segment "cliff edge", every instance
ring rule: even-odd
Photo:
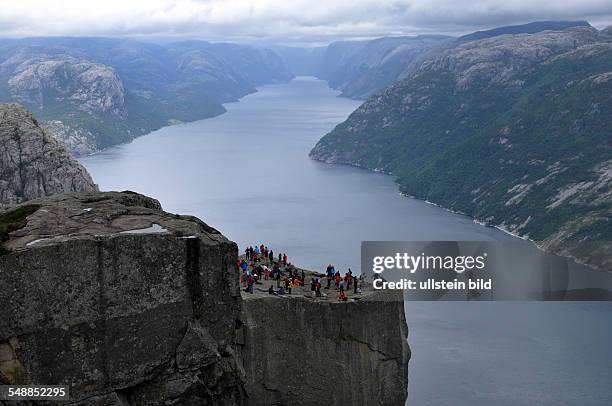
[[[293,295],[257,297],[243,301],[242,318],[244,325],[238,335],[247,381],[248,405],[341,405],[345,406],[380,405],[404,405],[407,397],[408,367],[410,352],[407,342],[407,328],[402,297],[376,292],[367,292],[359,300],[342,303]]]
[[[237,246],[218,232],[195,218],[174,215],[161,211],[158,201],[132,193],[83,193],[57,195],[18,206],[14,211],[29,207],[29,215],[21,228],[12,232],[4,247],[8,252],[0,256],[0,382],[12,384],[53,384],[70,385],[71,404],[90,405],[243,404],[243,375],[233,351],[233,336],[240,313],[241,302],[237,280],[231,267],[237,255]]]
[[[348,303],[318,302],[303,295],[289,298],[260,296],[242,299],[236,267],[237,245],[195,217],[165,213],[156,200],[131,192],[64,193],[24,203],[0,213],[0,320],[0,384],[50,384],[70,386],[70,405],[164,405],[365,404],[405,404],[408,358],[403,303],[363,299]]]

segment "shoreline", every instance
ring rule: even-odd
[[[457,210],[450,209],[438,203],[430,201],[426,199],[421,199],[409,194],[399,191],[399,186],[397,182],[397,178],[392,172],[388,172],[378,168],[372,169],[349,162],[329,162],[323,159],[315,158],[309,154],[310,159],[330,165],[341,165],[348,166],[370,172],[384,175],[394,177],[394,182],[398,189],[398,194],[404,197],[420,201],[433,206],[450,213],[463,216],[470,219],[475,223],[484,227],[494,228],[514,238],[531,243],[534,247],[543,252],[569,259],[580,266],[584,266],[594,271],[612,273],[612,271],[601,270],[583,262],[574,256],[570,255],[561,255],[544,248],[537,242],[531,239],[527,236],[520,235],[507,229],[500,225],[492,224]]]
[[[238,103],[244,98],[259,92],[261,87],[289,83],[301,76],[295,76],[286,82],[276,82],[263,84],[259,86],[254,86],[255,90],[247,93],[241,96],[235,100],[231,100],[221,103],[221,105],[224,109],[224,111],[210,116],[188,121],[181,121],[172,118],[168,120],[167,124],[143,134],[137,136],[128,141],[108,146],[94,152],[88,154],[75,156],[70,154],[73,158],[78,160],[84,158],[91,157],[109,150],[110,149],[121,146],[130,144],[137,139],[147,136],[155,132],[165,128],[178,126],[180,125],[194,123],[200,121],[207,120],[222,116],[227,113],[227,104]],[[176,121],[171,123],[170,121]]]

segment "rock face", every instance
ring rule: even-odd
[[[244,301],[242,315],[244,326],[238,335],[243,343],[242,356],[247,377],[248,405],[404,405],[407,397],[407,368],[410,352],[407,343],[407,328],[404,315],[402,298],[382,297],[374,294],[357,302],[347,303],[316,302],[311,299],[302,298],[296,299],[289,296],[258,298]]]
[[[13,99],[21,103],[37,105],[41,110],[49,104],[68,103],[73,105],[77,109],[87,113],[101,112],[110,114],[119,119],[125,119],[127,115],[125,104],[125,91],[123,84],[114,70],[108,66],[74,58],[66,55],[59,55],[51,57],[40,57],[28,59],[17,66],[8,82],[8,86]]]
[[[0,154],[0,206],[14,204],[44,196],[65,192],[75,191],[93,191],[98,189],[85,169],[68,155],[56,140],[47,135],[30,113],[20,106],[13,104],[0,104],[0,144],[3,148]]]
[[[85,156],[96,152],[97,148],[94,141],[95,137],[90,131],[82,127],[76,126],[71,126],[59,120],[48,120],[43,125],[44,129],[64,147],[72,156],[79,157]]]
[[[233,267],[238,248],[215,230],[193,218],[162,213],[158,201],[130,193],[91,193],[60,195],[27,203],[39,209],[28,217],[26,226],[14,232],[5,246],[13,251],[0,257],[0,303],[3,310],[0,320],[0,348],[4,355],[0,362],[0,377],[4,383],[53,383],[70,385],[72,403],[108,405],[203,404],[230,405],[241,404],[244,394],[240,363],[232,350],[235,327],[239,320],[241,300]]]
[[[3,243],[0,262],[0,384],[69,384],[72,405],[246,405],[281,404],[316,405],[376,404],[403,405],[406,397],[408,351],[402,301],[389,303],[372,299],[354,303],[314,303],[310,298],[265,298],[242,300],[235,265],[238,246],[196,218],[163,213],[157,201],[132,192],[91,193],[62,194],[31,201],[0,214],[0,239]],[[333,375],[340,378],[333,389],[320,379]]]
[[[609,129],[612,110],[612,36],[587,25],[527,34],[506,34],[474,40],[459,40],[431,54],[409,75],[369,99],[329,134],[322,138],[311,152],[312,158],[328,162],[344,163],[395,174],[402,192],[466,214],[534,241],[541,247],[558,254],[574,257],[579,261],[601,270],[612,270],[612,229],[610,225],[612,209],[612,147]]]

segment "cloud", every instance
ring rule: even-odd
[[[3,4],[0,8],[0,36],[9,37],[40,36],[186,36],[217,40],[254,41],[328,41],[340,38],[355,38],[435,32],[451,34],[459,34],[496,26],[548,19],[585,19],[600,27],[612,24],[612,0],[418,0],[328,0],[324,1],[302,0],[110,0],[98,1],[68,0],[19,0]]]

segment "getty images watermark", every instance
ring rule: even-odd
[[[362,243],[361,270],[376,290],[403,290],[405,300],[612,300],[612,274],[599,271],[577,264],[573,260],[545,253],[528,241],[513,240],[509,241],[412,241],[408,242],[388,241],[366,241]]]
[[[377,275],[381,274],[387,270],[401,270],[413,275],[417,272],[438,271],[453,271],[458,274],[462,274],[467,271],[485,271],[486,252],[481,255],[475,256],[469,255],[465,256],[461,255],[456,256],[450,255],[427,255],[423,252],[419,255],[412,255],[407,252],[398,253],[392,256],[375,256],[372,260],[372,272]],[[470,278],[466,281],[455,278],[451,280],[439,279],[435,277],[430,277],[424,280],[419,280],[415,278],[402,278],[397,281],[387,281],[381,278],[374,277],[372,282],[375,289],[440,290],[454,290],[477,289],[490,290],[492,286],[492,278]]]

